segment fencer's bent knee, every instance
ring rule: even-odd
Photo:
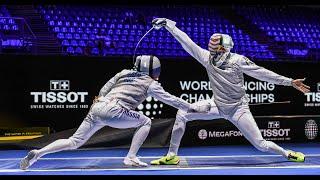
[[[74,137],[70,137],[69,139],[70,141],[70,149],[76,149],[83,145],[85,143],[85,139],[78,138]]]
[[[145,122],[144,121],[143,126],[151,126],[152,122],[150,118],[147,118]]]
[[[180,129],[184,131],[186,124],[187,119],[185,118],[185,114],[188,114],[184,111],[179,110],[177,114],[173,129],[176,130]]]
[[[187,112],[182,110],[178,110],[177,114],[176,115],[176,120],[187,121],[188,121],[187,116],[188,113]]]

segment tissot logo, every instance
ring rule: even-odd
[[[57,108],[88,108],[88,105],[85,105],[86,98],[89,92],[70,91],[71,87],[71,84],[69,80],[50,80],[49,83],[49,87],[50,91],[34,92],[30,92],[31,97],[32,96],[34,104],[30,105],[31,110],[32,109]],[[76,104],[78,103],[82,103],[80,105]],[[71,103],[73,104],[68,104]]]
[[[305,93],[306,98],[306,102],[304,104],[305,107],[319,107],[320,105],[320,83],[317,83],[316,87],[317,91],[318,92],[311,92]]]
[[[278,121],[269,121],[268,124],[268,128],[280,128],[280,122]]]
[[[68,80],[50,80],[50,90],[53,91],[57,91],[59,90],[64,91],[68,91],[70,88],[70,81]]]

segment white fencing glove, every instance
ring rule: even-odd
[[[191,104],[190,109],[189,108],[188,113],[207,113],[209,112],[211,108],[211,104],[209,103],[205,103],[207,104],[200,104],[202,105],[196,104]]]
[[[169,19],[163,18],[156,18],[152,20],[152,24],[155,28],[157,30],[161,29],[163,26],[172,30],[175,26],[176,24],[177,23]]]

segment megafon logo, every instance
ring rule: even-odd
[[[198,135],[199,139],[202,139],[203,140],[207,138],[208,136],[208,134],[206,130],[205,129],[201,129],[200,131],[199,129]]]
[[[30,106],[31,109],[42,108],[79,108],[76,103],[85,103],[85,99],[88,94],[88,92],[75,92],[73,91],[69,92],[70,88],[70,81],[68,80],[50,80],[49,86],[50,90],[49,92],[30,92],[30,94],[33,98],[33,103],[37,103]],[[80,108],[86,108],[89,106],[81,104]],[[64,103],[73,103],[68,105],[66,105],[66,107]],[[58,105],[54,105],[54,103],[58,103]],[[50,103],[46,105],[45,103]]]
[[[305,93],[307,103],[306,101],[304,104],[304,106],[307,107],[320,107],[320,83],[317,83],[317,92],[313,92]]]

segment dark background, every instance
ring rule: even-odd
[[[128,57],[110,57],[106,58],[82,57],[44,56],[0,56],[0,79],[1,85],[0,92],[1,126],[18,127],[23,127],[28,126],[33,127],[38,126],[49,127],[54,131],[59,131],[77,127],[82,121],[89,109],[29,109],[30,104],[34,104],[32,101],[31,91],[49,91],[49,80],[70,80],[71,87],[70,91],[88,91],[89,95],[87,96],[85,104],[91,105],[92,100],[106,82],[118,72],[125,68],[129,69],[132,68],[132,58]],[[179,80],[196,80],[208,81],[207,75],[205,70],[200,64],[191,58],[185,59],[170,59],[161,59],[162,67],[160,82],[167,91],[174,95],[180,96],[181,92],[179,85]],[[258,105],[251,106],[251,111],[255,116],[276,115],[315,115],[319,114],[319,107],[311,107],[305,108],[303,104],[306,100],[306,96],[292,87],[276,86],[275,90],[275,101],[292,101],[288,104],[280,104]],[[319,81],[319,63],[301,63],[279,62],[257,62],[255,63],[285,76],[295,78],[300,78],[307,77],[305,83],[311,86],[311,91],[316,92],[316,85]],[[163,113],[156,118],[174,118],[177,110],[164,104]],[[254,80],[246,76],[245,80]]]

